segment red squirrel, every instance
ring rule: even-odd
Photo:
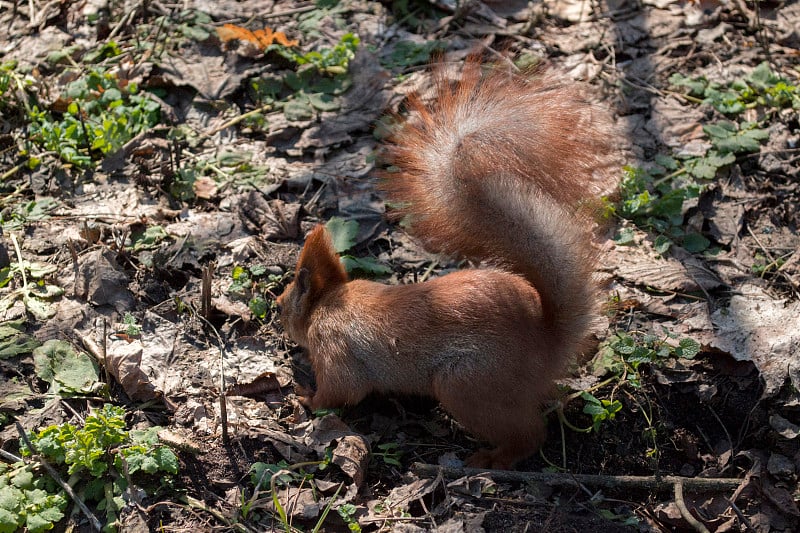
[[[539,448],[545,435],[542,407],[555,394],[554,380],[564,375],[566,364],[585,347],[598,312],[599,290],[593,278],[595,255],[591,234],[591,220],[580,215],[579,205],[609,187],[608,160],[615,147],[609,117],[584,100],[581,91],[546,74],[530,76],[468,60],[459,80],[452,84],[439,68],[434,99],[427,105],[417,94],[409,97],[410,116],[386,141],[383,157],[393,170],[382,172],[382,186],[396,210],[428,249],[483,262],[484,267],[461,270],[422,283],[394,286],[363,280],[350,280],[322,224],[309,233],[299,259],[294,280],[277,300],[281,321],[288,336],[306,349],[316,377],[316,391],[301,391],[300,401],[311,410],[356,404],[372,392],[432,396],[469,432],[495,447],[478,451],[466,461],[469,466],[507,469]]]

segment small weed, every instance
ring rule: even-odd
[[[44,197],[37,200],[13,204],[8,206],[9,208],[0,212],[0,225],[6,230],[20,230],[26,222],[45,220],[49,218],[51,212],[60,205],[55,199],[48,197]],[[4,205],[6,198],[0,198],[0,206]]]
[[[333,453],[329,447],[326,451],[324,460],[305,462],[290,465],[284,461],[274,464],[270,464],[258,462],[252,465],[250,471],[250,478],[254,488],[253,495],[242,506],[246,513],[250,514],[252,509],[264,507],[260,495],[265,486],[269,486],[270,499],[274,508],[274,518],[278,520],[286,532],[297,531],[291,524],[289,516],[280,500],[278,493],[278,486],[287,486],[294,482],[302,482],[313,479],[314,474],[304,471],[308,467],[315,467],[322,471],[330,465]],[[318,532],[341,489],[341,485],[331,498],[319,518],[316,527],[312,530]],[[257,519],[253,514],[250,518]]]
[[[251,98],[259,105],[273,104],[275,108],[281,109],[288,120],[296,121],[312,119],[317,113],[337,110],[340,106],[339,96],[350,88],[352,81],[348,75],[348,67],[360,42],[358,37],[350,33],[343,36],[338,44],[332,48],[302,53],[291,47],[273,44],[266,48],[266,53],[275,53],[290,61],[297,68],[281,76],[269,75],[251,79],[248,87]],[[258,128],[258,120],[266,120],[260,116],[251,116],[248,121],[248,125]]]
[[[686,200],[697,198],[706,186],[706,182],[715,178],[721,169],[734,163],[737,155],[758,152],[763,141],[769,138],[769,133],[756,122],[721,120],[703,126],[703,130],[712,146],[705,155],[673,157],[661,154],[656,157],[653,165],[647,169],[627,167],[621,184],[619,202],[607,204],[607,214],[631,220],[638,226],[657,233],[656,251],[664,255],[675,241],[692,253],[703,252],[711,245],[710,241],[697,232],[685,230],[683,224],[683,207]],[[766,63],[762,63],[749,76],[724,85],[709,82],[703,77],[691,79],[675,73],[670,79],[671,84],[689,89],[689,97],[698,102],[706,102],[722,113],[734,118],[750,107],[761,107],[769,111],[785,107],[800,109],[800,90],[771,71]],[[631,240],[631,232],[620,234],[617,240],[618,244],[625,244]]]
[[[357,533],[361,532],[361,528],[354,516],[358,509],[353,504],[343,504],[336,508],[337,512],[348,527],[351,532]]]
[[[82,496],[88,501],[97,503],[97,510],[105,511],[106,531],[116,531],[118,512],[125,504],[123,493],[128,490],[134,477],[139,478],[143,475],[174,474],[178,473],[178,459],[169,448],[160,444],[157,434],[159,428],[155,427],[144,430],[125,430],[125,411],[121,408],[108,404],[87,416],[82,429],[68,423],[46,427],[31,437],[31,441],[39,453],[53,465],[63,470],[64,477],[74,481],[75,486],[82,486]],[[63,517],[64,497],[55,485],[44,479],[35,478],[28,472],[25,485],[35,487],[33,492],[29,494],[22,490],[18,495],[17,507],[25,508],[37,502],[45,502],[50,513],[40,519],[38,532],[49,529]],[[6,520],[19,526],[23,525],[28,518],[27,514],[6,508],[4,498],[0,497],[0,511],[5,510],[6,514],[0,512],[0,526]],[[25,456],[32,455],[26,446],[21,446],[21,453]],[[112,476],[109,471],[112,467],[123,476]],[[0,476],[0,492],[4,491],[2,475]],[[19,464],[12,466],[18,469],[24,468]]]
[[[346,74],[350,62],[354,57],[361,39],[351,33],[346,33],[333,48],[328,48],[317,51],[312,51],[304,53],[299,52],[292,48],[280,45],[271,45],[267,47],[266,53],[273,51],[299,66],[309,65],[315,67],[318,71],[332,75]]]
[[[67,497],[60,492],[55,482],[47,476],[36,475],[35,465],[19,462],[9,465],[0,462],[0,532],[11,532],[25,529],[32,533],[38,533],[52,529],[54,524],[62,519],[68,503]]]
[[[573,396],[582,398],[585,402],[583,412],[592,417],[592,429],[597,432],[604,422],[613,420],[623,407],[621,403],[614,398],[616,390],[626,385],[635,389],[641,389],[641,380],[640,368],[642,364],[658,365],[670,357],[692,359],[700,352],[701,346],[691,338],[683,338],[676,341],[677,336],[664,329],[663,336],[656,336],[651,334],[619,332],[614,334],[600,346],[597,354],[591,363],[591,373],[596,376],[612,375],[595,389],[613,383],[614,388],[609,398],[599,398],[592,394],[590,390],[581,391]]]
[[[759,107],[779,109],[789,107],[800,110],[800,89],[771,70],[767,62],[762,62],[751,73],[744,77],[725,84],[711,82],[705,77],[690,78],[678,73],[673,74],[669,80],[672,85],[688,89],[689,96],[700,99],[725,115],[737,115],[749,108]]]
[[[123,318],[123,323],[126,327],[125,334],[131,337],[138,337],[141,333],[141,327],[137,323],[136,319],[130,312],[126,312]]]
[[[229,293],[248,302],[248,307],[256,318],[265,319],[269,311],[274,308],[275,300],[272,291],[283,283],[284,276],[276,274],[269,274],[264,266],[258,265],[247,267],[236,265],[233,269],[231,275],[233,281],[228,289]]]
[[[646,425],[643,436],[653,444],[646,452],[646,457],[653,462],[656,469],[659,452],[657,438],[658,433],[654,423],[653,409],[647,396],[642,389],[641,364],[658,365],[670,357],[692,359],[699,353],[701,348],[699,343],[689,338],[683,338],[676,341],[677,336],[664,329],[663,336],[639,333],[618,332],[602,343],[598,352],[591,364],[592,374],[599,377],[612,375],[591,389],[574,393],[571,398],[581,398],[584,402],[583,412],[591,417],[592,425],[587,428],[578,428],[565,419],[561,411],[559,417],[563,425],[577,432],[588,433],[592,431],[598,432],[604,423],[612,421],[625,405],[615,396],[620,392],[637,406],[637,412],[645,419]],[[592,392],[612,384],[612,390],[607,398],[599,398]],[[640,392],[634,395],[630,389]]]
[[[15,320],[11,321],[0,322],[0,360],[7,359],[24,354],[31,354],[41,343],[24,332],[24,320]]]
[[[592,370],[595,375],[611,374],[638,389],[641,385],[639,367],[642,363],[653,364],[659,364],[670,357],[693,359],[701,350],[700,344],[689,338],[682,338],[676,343],[667,342],[678,337],[663,328],[663,336],[657,336],[652,334],[619,332],[614,334],[607,340],[602,343],[598,352],[592,363]]]
[[[262,165],[253,164],[251,153],[224,150],[210,158],[202,158],[190,156],[191,160],[176,172],[169,185],[169,191],[172,196],[181,201],[190,202],[198,198],[198,192],[196,186],[199,178],[205,176],[213,179],[215,183],[222,182],[250,183],[256,186],[263,181],[269,169]],[[253,126],[254,116],[248,124]],[[204,198],[201,193],[199,197]]]
[[[623,408],[622,403],[618,400],[613,400],[599,399],[588,392],[583,391],[580,397],[586,402],[584,406],[583,413],[591,415],[593,424],[592,427],[595,432],[599,431],[601,424],[605,421],[613,420],[618,412]]]
[[[91,167],[100,156],[117,151],[133,137],[158,123],[160,116],[160,105],[139,91],[136,84],[119,79],[112,73],[96,68],[68,84],[59,102],[65,107],[58,111],[45,110],[34,104],[30,112],[30,134],[32,141],[47,151],[55,152],[64,162],[83,168]]]
[[[381,459],[386,465],[398,467],[402,466],[400,460],[402,456],[402,453],[399,449],[399,444],[395,442],[391,442],[387,443],[377,445],[378,452],[374,451],[373,450],[372,457]]]

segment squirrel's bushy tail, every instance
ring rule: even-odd
[[[596,313],[597,289],[592,281],[595,255],[591,241],[591,220],[578,214],[583,203],[613,189],[614,144],[610,117],[587,101],[578,87],[556,80],[552,74],[524,75],[499,67],[487,68],[473,60],[467,62],[458,81],[450,82],[441,66],[437,72],[436,95],[428,105],[417,95],[409,97],[410,116],[389,138],[382,157],[392,168],[382,174],[382,185],[399,217],[407,217],[412,233],[419,237],[429,250],[493,262],[525,276],[540,294],[544,322],[556,338],[571,344],[582,341]]]

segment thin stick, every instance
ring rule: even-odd
[[[221,125],[200,135],[197,141],[199,144],[217,133],[235,125],[236,125],[245,120],[260,113],[271,110],[273,106],[272,104],[267,104],[259,108],[247,112],[237,116],[227,121]]]
[[[744,480],[733,478],[687,478],[676,476],[666,476],[658,478],[651,476],[617,476],[561,473],[525,472],[486,469],[443,467],[437,465],[414,463],[411,468],[414,473],[422,477],[432,477],[439,474],[451,480],[470,475],[486,475],[499,482],[533,482],[561,488],[573,488],[580,484],[607,489],[633,489],[644,490],[656,493],[672,492],[674,483],[681,482],[683,489],[694,492],[735,490]]]

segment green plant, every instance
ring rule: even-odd
[[[99,371],[96,361],[84,352],[76,351],[69,342],[54,339],[50,339],[41,346],[35,348],[32,353],[37,378],[49,383],[48,394],[57,395],[64,397],[95,395],[107,393],[107,385],[99,381]]]
[[[668,81],[674,86],[686,88],[689,96],[699,99],[715,108],[719,112],[728,115],[739,115],[747,109],[759,106],[769,108],[779,108],[792,107],[800,110],[800,90],[794,85],[771,70],[767,62],[763,62],[746,76],[723,84],[711,82],[704,76],[690,78],[678,73],[673,74]]]
[[[133,337],[138,337],[141,333],[141,327],[137,323],[136,318],[130,313],[127,311],[123,317],[123,323],[126,327],[125,332],[127,336]]]
[[[41,109],[35,104],[30,111],[30,134],[33,141],[46,150],[55,152],[62,160],[79,167],[91,167],[99,156],[117,151],[133,137],[158,123],[160,116],[160,105],[144,93],[140,93],[136,84],[120,79],[112,73],[96,67],[67,85],[62,98],[67,107],[60,113]]]
[[[178,473],[178,459],[169,448],[160,444],[157,433],[160,428],[156,427],[143,430],[125,430],[125,412],[123,408],[107,404],[86,417],[83,428],[68,423],[46,427],[32,436],[31,442],[41,456],[65,473],[70,485],[78,491],[85,500],[96,503],[98,510],[105,511],[106,524],[104,530],[116,531],[118,512],[126,504],[121,497],[134,478],[143,480],[142,475],[173,474]],[[64,498],[57,488],[50,486],[46,493],[54,498]],[[30,456],[32,451],[23,445],[20,451],[25,456]],[[49,528],[61,518],[53,513]],[[111,475],[111,468],[122,476]]]
[[[263,265],[256,265],[249,267],[235,265],[231,274],[232,282],[228,289],[228,293],[248,302],[248,307],[256,318],[265,319],[269,311],[274,308],[275,300],[272,291],[283,283],[284,276],[277,274],[269,274]]]
[[[25,222],[45,220],[49,218],[51,212],[59,206],[59,202],[50,197],[43,197],[35,200],[8,205],[8,209],[4,209],[0,214],[0,224],[4,229],[13,230],[18,230],[22,228]],[[4,205],[7,198],[0,198],[0,206]],[[36,165],[38,165],[38,159],[33,158],[29,159]]]
[[[0,462],[0,533],[9,533],[24,529],[32,533],[38,533],[52,529],[54,524],[62,519],[68,502],[67,498],[57,490],[57,486],[53,480],[46,476],[37,475],[35,465],[18,462],[8,465]]]
[[[597,354],[592,363],[594,375],[601,375],[609,373],[636,388],[640,387],[641,383],[639,368],[641,364],[659,364],[670,357],[693,359],[700,351],[701,345],[691,338],[682,338],[675,342],[676,336],[664,328],[662,336],[637,332],[616,332],[601,344]]]
[[[297,68],[281,76],[267,75],[251,79],[248,86],[251,98],[260,105],[271,105],[282,110],[287,119],[295,121],[311,119],[318,112],[334,111],[340,107],[339,96],[350,88],[352,81],[348,74],[348,68],[360,41],[354,34],[348,33],[332,48],[302,53],[293,48],[277,44],[272,44],[266,48],[266,53],[274,52],[290,61]],[[259,120],[263,122],[263,117],[258,114],[249,117],[248,124],[257,128]]]
[[[657,435],[652,406],[641,386],[642,381],[640,370],[643,365],[660,365],[669,357],[692,359],[699,353],[701,348],[699,343],[689,338],[683,338],[676,341],[677,337],[664,328],[662,336],[635,332],[618,332],[602,343],[598,352],[591,364],[591,370],[594,375],[600,377],[610,374],[608,378],[588,390],[579,391],[571,395],[570,399],[581,398],[584,402],[583,412],[592,418],[592,426],[585,428],[580,428],[573,425],[565,418],[562,410],[558,411],[563,430],[565,426],[575,431],[583,433],[598,432],[604,423],[614,420],[625,406],[616,396],[620,392],[638,407],[637,411],[647,423],[642,435],[653,445],[646,452],[647,458],[657,463],[659,453]],[[592,392],[613,384],[609,397],[599,397]],[[564,464],[566,468],[566,453],[564,449]]]
[[[402,465],[400,458],[402,457],[402,453],[399,449],[399,444],[395,442],[390,442],[377,445],[378,452],[373,451],[372,456],[376,458],[380,458],[385,464],[392,466],[401,467]]]
[[[674,171],[669,173],[678,164],[673,158],[659,157],[658,164],[647,170],[636,167],[625,166],[619,190],[620,196],[616,203],[607,203],[607,213],[633,221],[637,226],[658,233],[655,245],[656,251],[662,254],[667,252],[673,241],[680,242],[691,251],[699,252],[705,249],[710,243],[703,237],[695,232],[686,232],[683,227],[683,207],[686,200],[697,197],[702,189],[701,185],[689,179],[679,177]],[[623,229],[615,239],[619,244],[626,244],[633,240],[633,232],[629,229]]]
[[[0,322],[0,360],[10,358],[19,355],[33,353],[31,352],[41,344],[36,339],[24,333],[24,320],[8,321]]]
[[[297,531],[290,523],[289,515],[278,497],[278,486],[286,486],[294,482],[303,482],[313,479],[314,474],[304,470],[308,467],[316,467],[321,471],[326,469],[330,464],[332,459],[332,450],[328,447],[323,460],[304,462],[291,465],[284,461],[274,464],[257,462],[252,465],[250,471],[251,481],[254,486],[253,495],[249,500],[243,503],[242,507],[248,514],[253,509],[257,508],[262,488],[269,484],[270,498],[276,514],[275,518],[280,522],[286,532]],[[319,518],[316,525],[312,531],[319,531],[343,485],[340,485],[336,492],[330,499]]]
[[[211,178],[216,182],[227,182],[236,181],[237,185],[245,182],[257,187],[263,182],[268,173],[269,167],[252,163],[252,153],[223,150],[213,157],[205,158],[189,155],[190,161],[177,171],[169,185],[169,193],[180,201],[194,201],[197,197],[195,188],[198,179],[205,176]],[[256,118],[254,114],[246,124],[253,125]]]
[[[687,231],[683,226],[683,207],[686,200],[698,197],[705,187],[705,182],[714,179],[722,168],[735,163],[737,155],[758,152],[761,142],[769,138],[769,132],[756,122],[721,120],[703,126],[703,131],[713,147],[703,155],[674,157],[662,154],[656,156],[653,165],[646,169],[626,167],[620,190],[619,202],[607,203],[607,214],[631,220],[638,226],[658,234],[655,244],[656,251],[665,254],[674,242],[680,243],[688,252],[703,252],[711,245],[710,241],[695,231]],[[767,63],[762,63],[747,76],[726,84],[711,83],[705,77],[689,78],[677,73],[669,78],[672,85],[688,89],[688,97],[691,101],[708,103],[721,113],[734,118],[749,108],[760,107],[768,112],[783,107],[800,108],[800,90],[770,70]],[[618,243],[625,244],[632,239],[632,231],[623,231],[617,238]]]
[[[580,396],[585,402],[583,412],[592,416],[592,427],[595,432],[599,431],[601,424],[605,421],[613,420],[618,412],[622,410],[623,404],[618,400],[608,399],[599,399],[588,392],[582,391]]]
[[[591,389],[578,392],[571,397],[579,397],[584,400],[584,412],[592,417],[592,426],[584,430],[567,423],[572,429],[581,432],[598,431],[603,422],[613,420],[624,406],[615,398],[617,390],[627,385],[635,389],[641,389],[641,379],[640,368],[642,364],[651,365],[660,365],[669,357],[691,359],[700,352],[700,344],[689,338],[679,338],[664,328],[662,336],[635,332],[617,332],[601,344],[597,354],[591,362],[591,370],[593,375],[600,377],[610,374],[610,377]],[[591,392],[610,384],[615,384],[609,398],[599,398]],[[644,409],[640,409],[648,421],[648,430],[652,430],[652,418]]]
[[[340,41],[332,48],[324,48],[318,51],[311,51],[303,53],[297,51],[291,47],[273,44],[266,48],[267,53],[273,51],[299,66],[309,65],[315,67],[318,71],[334,75],[338,75],[346,73],[350,62],[354,57],[361,40],[352,33],[347,33],[341,37]]]
[[[418,43],[413,41],[400,41],[395,43],[391,53],[387,57],[382,58],[381,62],[387,69],[398,68],[405,69],[412,66],[430,63],[431,59],[434,54],[440,53],[446,51],[446,44],[441,41],[427,41],[422,43]]]
[[[351,532],[357,533],[361,532],[361,528],[354,516],[357,510],[356,506],[352,504],[342,504],[336,508],[336,511],[348,527]]]

